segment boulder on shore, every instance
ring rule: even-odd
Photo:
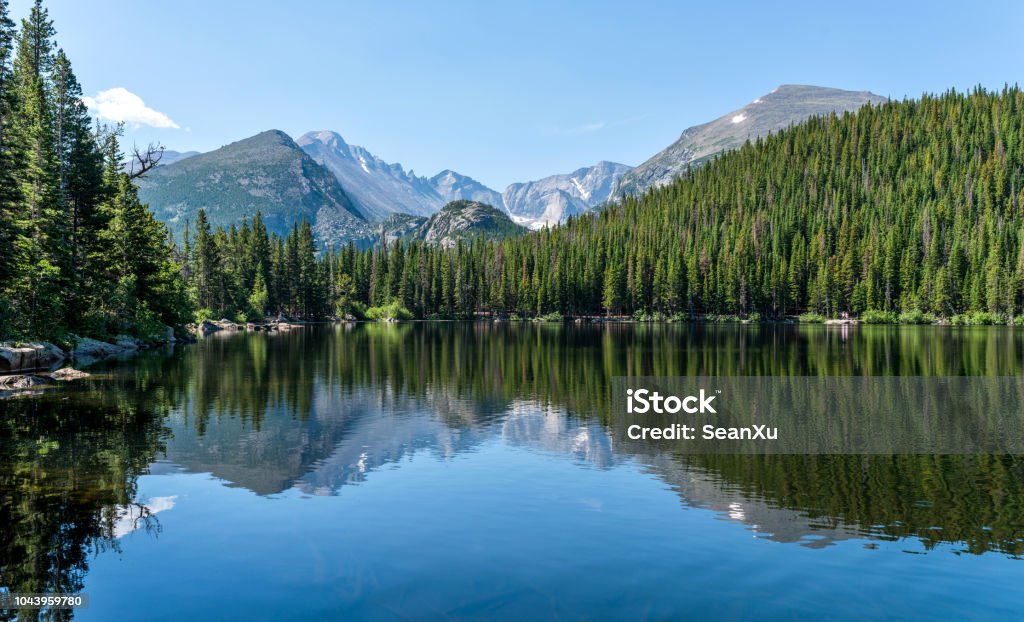
[[[13,375],[0,376],[0,389],[24,389],[49,383],[49,379],[40,376],[23,374]]]
[[[72,357],[76,362],[84,364],[120,354],[131,350],[123,345],[117,345],[89,338],[81,338],[72,351]]]
[[[58,365],[67,358],[66,353],[56,346],[45,342],[19,344],[7,343],[0,344],[0,373],[50,369]]]
[[[197,324],[191,324],[187,327],[189,331],[200,337],[204,337],[210,334],[221,330],[221,327],[209,320],[203,320]]]
[[[135,338],[125,335],[119,335],[115,337],[115,345],[127,351],[138,349],[140,346],[140,342]]]
[[[67,381],[80,379],[90,377],[91,374],[70,367],[66,367],[57,370],[49,374],[49,377],[55,380],[62,381]]]

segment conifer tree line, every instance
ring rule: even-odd
[[[124,331],[142,334],[159,332],[162,324],[177,324],[188,315],[188,304],[173,247],[165,229],[139,200],[130,175],[123,170],[119,138],[121,127],[94,126],[82,101],[82,91],[66,54],[55,45],[55,28],[40,0],[36,2],[18,28],[9,16],[8,0],[0,0],[0,338],[27,337],[61,339],[69,334],[113,335]]]
[[[1024,93],[1016,86],[996,92],[979,89],[866,107],[855,113],[816,118],[740,148],[688,172],[669,185],[569,221],[565,225],[498,242],[471,241],[447,250],[412,241],[358,252],[351,247],[328,255],[329,297],[377,306],[395,300],[420,317],[458,317],[480,312],[532,316],[547,314],[759,314],[772,317],[811,311],[834,317],[842,313],[919,311],[945,317],[978,310],[1013,318],[1024,308],[1024,178]]]
[[[182,252],[183,272],[190,294],[190,301],[197,307],[195,318],[261,319],[269,313],[314,319],[331,315],[332,309],[328,286],[330,282],[329,263],[323,258],[319,258],[312,228],[306,219],[296,224],[285,238],[268,231],[259,212],[250,223],[246,217],[239,227],[211,229],[205,210],[199,209],[195,224],[186,223]]]
[[[468,318],[480,314],[533,316],[614,314],[689,317],[706,314],[781,316],[811,311],[826,315],[916,311],[942,316],[984,311],[1006,317],[1024,316],[1024,96],[1017,86],[994,92],[979,89],[865,107],[856,113],[818,117],[725,154],[665,186],[571,219],[564,225],[503,240],[467,239],[448,249],[402,240],[369,248],[319,249],[309,223],[297,223],[286,237],[269,234],[259,213],[229,229],[213,229],[201,211],[178,246],[138,198],[132,174],[123,169],[118,128],[93,127],[67,56],[55,46],[53,25],[39,0],[17,29],[9,17],[6,0],[0,0],[0,338],[153,332],[198,316],[248,318],[280,313],[309,318],[364,313],[368,307],[403,307],[416,317]]]
[[[995,92],[977,90],[867,107],[855,113],[816,118],[740,148],[686,173],[670,185],[572,219],[564,225],[501,241],[470,239],[448,249],[403,240],[363,250],[352,246],[318,253],[307,223],[296,227],[286,240],[267,235],[259,217],[236,230],[209,232],[203,214],[186,247],[187,273],[200,305],[218,314],[242,309],[313,316],[335,313],[360,315],[365,308],[398,304],[417,317],[468,318],[480,313],[532,317],[550,314],[649,314],[656,317],[731,314],[776,317],[810,311],[833,317],[843,313],[919,311],[945,317],[978,310],[1013,318],[1024,309],[1024,179],[1024,96],[1018,87]]]

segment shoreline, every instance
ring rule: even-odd
[[[37,340],[0,342],[0,387],[8,386],[11,378],[18,376],[46,376],[59,370],[86,367],[111,358],[133,355],[153,348],[189,344],[214,334],[261,332],[285,332],[310,326],[332,324],[384,324],[468,322],[473,323],[543,324],[680,325],[752,326],[764,325],[809,326],[865,326],[1002,327],[1013,328],[1023,326],[1019,319],[995,323],[958,323],[944,317],[932,322],[874,322],[856,318],[833,318],[809,321],[793,316],[769,319],[711,315],[680,319],[667,318],[639,319],[628,316],[588,316],[540,317],[535,318],[482,316],[467,318],[384,319],[376,320],[330,318],[322,320],[307,320],[287,318],[268,322],[234,322],[227,320],[208,320],[184,326],[187,337],[177,337],[169,326],[166,338],[149,342],[125,335],[106,340],[87,337],[76,338],[75,345],[69,349],[62,348],[51,342]]]

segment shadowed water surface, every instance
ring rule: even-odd
[[[87,592],[91,606],[74,614],[78,620],[139,619],[528,619],[532,617],[662,619],[677,617],[859,617],[1014,619],[1024,605],[1024,459],[1012,456],[788,456],[682,455],[665,443],[630,441],[617,432],[611,394],[612,376],[909,375],[1020,375],[1024,366],[1024,332],[998,328],[903,327],[691,326],[421,323],[317,327],[289,333],[218,336],[187,347],[96,367],[89,381],[0,402],[0,586],[19,592]]]

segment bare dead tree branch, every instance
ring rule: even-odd
[[[163,156],[164,150],[164,146],[150,143],[144,150],[140,149],[137,145],[133,146],[128,172],[129,178],[134,180],[143,176],[158,165]]]

